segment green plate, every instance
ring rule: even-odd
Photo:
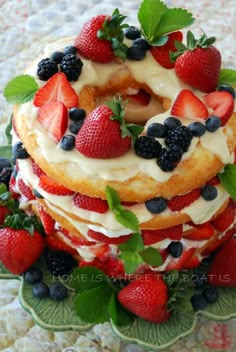
[[[149,323],[141,319],[137,319],[131,324],[125,327],[118,327],[111,323],[114,332],[123,340],[130,343],[136,343],[144,348],[158,351],[166,348],[172,345],[179,339],[192,333],[195,327],[198,316],[217,321],[225,321],[236,316],[236,289],[220,288],[220,297],[218,301],[212,305],[208,305],[204,311],[194,312],[192,310],[175,312],[169,320],[163,324],[155,324]],[[56,302],[49,299],[37,299],[32,296],[32,286],[24,281],[22,277],[10,274],[0,262],[0,278],[5,279],[14,279],[18,278],[20,280],[19,299],[24,309],[30,313],[37,324],[46,329],[56,331],[76,330],[83,331],[92,327],[92,325],[81,321],[75,313],[73,308],[75,296],[73,289],[68,286],[69,292],[68,298],[61,302]],[[49,284],[55,281],[46,268],[42,258],[36,265],[43,271],[44,277],[44,281]],[[67,282],[65,277],[64,284]]]

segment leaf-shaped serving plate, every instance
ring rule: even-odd
[[[125,327],[118,327],[111,323],[114,331],[121,339],[131,343],[136,343],[144,348],[158,351],[164,349],[173,344],[179,339],[192,333],[195,327],[198,316],[217,321],[224,321],[236,316],[236,289],[221,288],[220,291],[220,298],[215,304],[209,305],[204,311],[194,312],[191,309],[175,312],[169,320],[163,324],[155,324],[149,323],[141,319],[137,319],[131,324]],[[49,299],[37,299],[32,296],[32,286],[24,281],[22,277],[10,274],[0,262],[0,278],[4,279],[14,279],[18,278],[21,282],[19,292],[19,298],[23,308],[29,312],[37,324],[46,329],[56,331],[76,330],[80,331],[89,329],[92,325],[81,321],[73,309],[75,296],[75,292],[68,285],[69,291],[69,295],[63,302],[56,302]],[[53,282],[53,277],[48,271],[42,258],[37,264],[43,272],[45,282],[49,284]],[[64,282],[66,284],[66,276]]]

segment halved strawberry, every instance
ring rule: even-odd
[[[169,239],[173,240],[178,241],[182,238],[183,231],[183,227],[182,224],[168,228],[152,230],[142,230],[142,236],[144,244],[145,245],[150,245],[161,241],[165,239]]]
[[[86,260],[81,260],[79,266],[81,267],[88,266],[92,266],[97,268],[102,271],[107,275],[114,278],[120,278],[124,276],[125,275],[124,266],[121,260],[120,260],[113,258],[109,258],[105,260],[100,260],[99,258],[95,258],[93,261],[89,262],[85,261]]]
[[[176,49],[175,45],[175,41],[177,41],[182,42],[183,36],[182,32],[178,31],[168,34],[168,41],[162,46],[152,46],[150,49],[151,53],[157,62],[164,67],[168,69],[174,68],[175,64],[175,63],[170,60],[170,52],[174,52],[178,50]]]
[[[60,238],[56,233],[52,234],[54,235],[46,236],[45,240],[46,242],[46,246],[51,249],[57,251],[63,251],[73,255],[79,254],[78,253],[75,249],[68,245],[60,239]]]
[[[234,110],[234,100],[231,94],[225,91],[218,91],[207,94],[203,98],[203,99],[205,103],[208,108],[212,109],[212,111],[210,115],[217,116],[221,119],[221,126],[224,126],[228,121],[232,114]]]
[[[207,223],[196,225],[194,225],[195,228],[189,233],[188,233],[183,237],[186,239],[196,241],[206,240],[212,237],[215,231],[211,224],[208,221]]]
[[[35,197],[32,191],[31,192],[31,188],[22,180],[24,179],[19,179],[18,182],[18,186],[20,191],[23,196],[24,196],[29,200],[34,200],[35,198]]]
[[[201,260],[197,255],[193,255],[184,265],[184,269],[190,269],[195,268],[200,265],[201,261]]]
[[[166,270],[166,271],[173,270],[180,270],[184,269],[187,264],[190,260],[194,254],[195,250],[195,248],[191,248],[187,250],[184,250],[182,254],[179,258],[175,259],[173,257],[173,260],[167,265]]]
[[[40,204],[38,208],[39,215],[41,220],[46,234],[49,235],[53,234],[55,231],[55,221],[44,209]]]
[[[44,105],[39,108],[37,118],[38,120],[41,124],[46,130],[50,138],[51,138],[57,143],[58,143],[64,134],[67,128],[68,120],[68,112],[66,107],[63,103],[56,101],[55,102],[51,102]]]
[[[56,101],[61,102],[68,108],[77,107],[79,102],[78,100],[78,96],[67,79],[66,75],[62,72],[58,72],[51,77],[43,87],[39,89],[35,95],[34,102],[35,107],[39,107],[45,104]]]
[[[215,229],[220,232],[223,232],[229,228],[229,227],[233,222],[235,218],[235,212],[233,208],[229,205],[225,210],[214,219],[213,218],[212,224]]]
[[[96,244],[96,242],[88,241],[85,237],[79,236],[70,232],[64,228],[62,228],[60,227],[59,231],[63,233],[63,235],[69,239],[72,245],[76,247],[79,246],[91,246]]]
[[[144,90],[142,89],[141,88],[137,94],[130,95],[126,95],[125,98],[132,102],[136,103],[140,105],[145,106],[149,104],[151,98],[150,94],[149,94]]]
[[[99,232],[95,231],[94,231],[91,229],[89,229],[87,234],[88,234],[89,237],[99,242],[101,242],[109,244],[120,244],[125,242],[131,237],[131,233],[130,235],[126,235],[115,238],[110,238]]]
[[[39,166],[34,160],[32,163],[32,169],[34,174],[39,177],[44,174],[46,173],[39,167]]]
[[[81,208],[92,211],[100,213],[106,213],[108,209],[108,205],[107,201],[102,199],[88,196],[78,193],[76,193],[73,199],[73,202],[76,207]]]
[[[41,175],[39,179],[39,186],[44,190],[49,193],[57,195],[71,195],[75,192],[56,182],[50,177],[46,175]]]
[[[207,246],[201,254],[204,256],[207,256],[217,249],[224,243],[231,238],[235,234],[236,230],[235,226],[234,228],[232,228],[225,233],[224,236],[216,239],[207,245]]]
[[[171,110],[171,114],[175,116],[180,117],[192,119],[197,118],[207,119],[209,115],[208,111],[203,102],[191,91],[187,89],[182,89],[175,100]]]
[[[193,202],[200,197],[201,193],[201,192],[200,188],[198,188],[186,194],[180,196],[176,196],[168,201],[168,207],[173,211],[179,211],[184,208],[191,204]]]

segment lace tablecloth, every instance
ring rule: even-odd
[[[86,19],[97,13],[110,13],[117,7],[125,14],[129,15],[129,23],[136,23],[136,11],[139,5],[139,0],[124,1],[120,0],[84,0],[0,0],[0,45],[1,49],[0,62],[0,123],[1,128],[0,143],[4,143],[3,130],[11,107],[7,105],[2,95],[3,88],[10,79],[23,71],[26,66],[41,52],[45,44],[60,38],[73,35],[77,33]],[[19,283],[17,281],[4,280],[0,282],[0,351],[9,352],[57,352],[61,351],[68,352],[99,352],[105,351],[116,352],[120,351],[127,352],[139,352],[143,350],[136,346],[123,344],[113,333],[108,324],[94,326],[92,330],[83,333],[75,332],[53,332],[44,330],[35,324],[30,315],[21,308],[17,296]],[[234,0],[218,0],[212,1],[196,0],[172,0],[167,2],[176,7],[186,7],[195,14],[196,22],[191,28],[197,35],[201,28],[208,35],[217,37],[216,46],[221,50],[224,67],[235,68],[236,46],[235,47],[236,35],[235,25],[236,19],[236,6]],[[181,340],[167,351],[195,352],[220,351],[236,351],[236,319],[225,323],[221,323],[199,320],[193,335]]]

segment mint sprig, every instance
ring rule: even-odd
[[[222,184],[233,200],[236,200],[236,181],[235,183],[236,177],[236,165],[234,164],[227,164],[224,168],[224,170],[220,173],[218,173],[218,177],[219,177]]]
[[[6,98],[7,102],[15,104],[23,104],[33,99],[35,94],[39,88],[38,84],[35,79],[32,76],[25,74],[16,77],[9,81],[4,90],[4,97]]]
[[[236,70],[230,69],[221,69],[220,74],[219,83],[222,84],[236,85]]]
[[[190,25],[195,21],[191,13],[184,9],[178,8],[168,8],[162,1],[158,0],[143,0],[140,6],[138,13],[138,19],[140,23],[141,27],[142,34],[151,45],[159,46],[163,45],[167,42],[168,38],[166,34],[179,30]]]

